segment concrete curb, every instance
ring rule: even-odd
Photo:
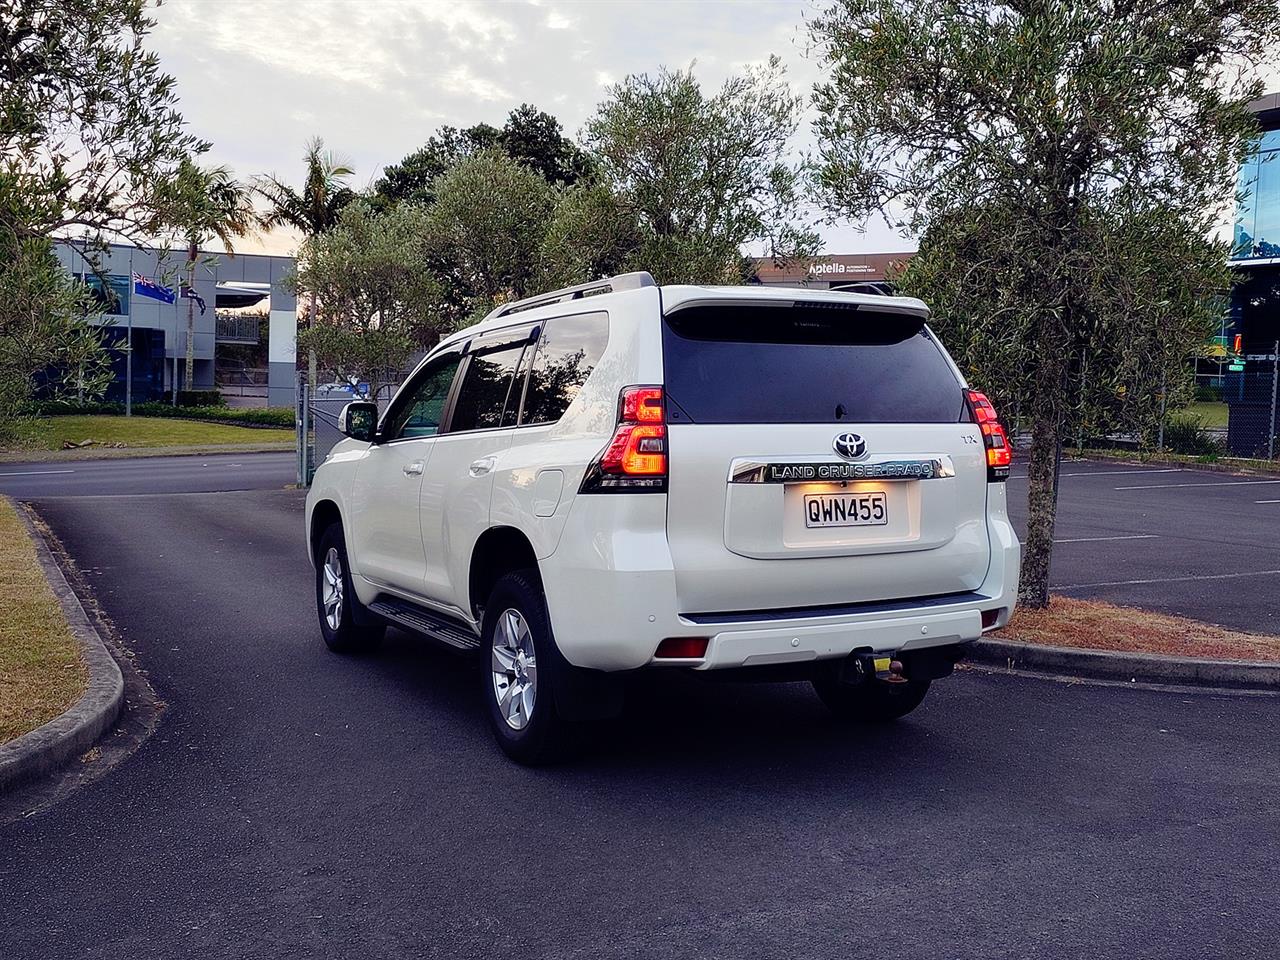
[[[1036,645],[1018,642],[989,639],[980,639],[973,644],[966,659],[972,664],[1090,679],[1156,684],[1193,686],[1235,690],[1255,690],[1280,692],[1280,663],[1209,660],[1171,657],[1153,654],[1131,653]]]
[[[142,447],[88,447],[69,450],[7,450],[0,453],[0,463],[34,463],[101,460],[159,458],[165,457],[296,452],[296,445],[288,441],[282,442]]]
[[[56,770],[84,753],[115,723],[124,706],[124,683],[122,673],[62,572],[44,538],[37,529],[26,509],[19,504],[17,511],[31,536],[42,569],[81,648],[90,676],[87,688],[79,700],[63,714],[15,740],[0,746],[0,795]]]

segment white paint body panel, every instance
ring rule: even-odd
[[[719,299],[853,300],[879,309],[924,314],[920,301],[775,288],[648,287],[531,309],[454,334],[442,347],[490,330],[579,313],[608,311],[609,341],[601,360],[558,423],[454,434],[378,447],[344,440],[318,470],[307,500],[308,531],[313,511],[322,503],[342,514],[358,598],[367,604],[385,591],[470,620],[477,598],[468,596],[472,552],[479,537],[491,527],[514,528],[528,539],[538,563],[556,642],[570,663],[611,672],[645,667],[665,637],[709,637],[707,657],[686,666],[709,669],[847,656],[854,648],[883,652],[972,640],[980,634],[982,610],[1000,609],[999,625],[1006,622],[1016,599],[1019,546],[1005,509],[1005,484],[987,482],[983,449],[974,424],[887,424],[669,425],[669,493],[579,494],[583,476],[612,436],[622,386],[663,383],[661,313],[678,303]],[[788,512],[805,485],[728,483],[729,463],[736,458],[830,460],[833,435],[855,428],[879,456],[950,457],[955,477],[870,483],[886,492],[891,523],[883,527],[809,529]],[[425,458],[421,483],[401,482],[403,462]],[[492,458],[492,468],[482,477],[470,476],[469,466],[480,458]],[[914,604],[910,599],[941,594],[968,599]],[[837,612],[798,608],[841,606]],[[424,453],[393,448],[420,445]]]

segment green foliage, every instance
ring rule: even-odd
[[[413,349],[434,344],[445,329],[442,325],[442,296],[439,284],[427,267],[428,243],[427,213],[414,205],[405,205],[380,213],[363,199],[344,208],[333,227],[307,240],[300,252],[293,286],[314,296],[316,313],[313,325],[299,335],[300,347],[314,351],[318,362],[344,379],[350,376],[369,382],[374,392],[384,383],[395,381]]]
[[[741,250],[746,243],[763,243],[771,257],[782,259],[811,255],[819,249],[817,235],[797,217],[801,206],[799,168],[787,161],[788,146],[798,124],[802,101],[788,87],[780,61],[774,56],[766,65],[729,78],[717,93],[707,96],[689,70],[660,70],[656,76],[634,74],[613,87],[585,128],[585,145],[599,158],[601,178],[632,213],[641,241],[630,259],[637,269],[649,269],[660,282],[740,282],[750,270]]]
[[[37,237],[18,238],[13,232],[0,227],[0,436],[8,433],[16,417],[32,395],[38,382],[46,395],[57,396],[74,390],[92,396],[104,390],[110,379],[110,369],[95,326],[91,321],[91,299],[86,288],[67,275],[58,262],[50,240]]]
[[[487,149],[465,158],[434,182],[435,201],[423,211],[426,246],[435,274],[451,286],[463,313],[454,308],[451,319],[461,323],[466,314],[485,313],[498,303],[536,292],[530,287],[539,267],[539,251],[556,205],[556,190],[534,171],[497,150]]]
[[[253,189],[270,207],[260,221],[265,228],[281,226],[297,229],[306,237],[312,237],[334,227],[342,210],[358,196],[347,184],[354,172],[350,166],[325,149],[322,140],[317,137],[308,141],[303,159],[305,171],[302,189],[295,189],[274,174],[256,178]]]
[[[593,168],[590,157],[563,135],[559,121],[553,116],[526,103],[511,112],[502,130],[483,123],[461,130],[450,126],[441,127],[422,148],[407,156],[398,164],[388,166],[374,188],[374,203],[380,207],[405,202],[428,204],[435,200],[434,181],[460,162],[482,151],[497,150],[538,174],[548,183],[571,185],[588,175]]]
[[[161,402],[133,403],[132,412],[134,416],[187,419],[252,426],[291,428],[295,425],[296,415],[291,408],[233,408],[225,406],[173,405]],[[33,412],[40,416],[124,415],[124,404],[111,402],[79,402],[70,400],[44,402],[36,405]]]
[[[146,50],[143,42],[155,23],[146,16],[144,0],[26,0],[0,5],[0,227],[23,237],[51,237],[63,230],[107,231],[134,237],[145,236],[156,227],[157,195],[183,157],[205,151],[208,145],[184,132],[173,79],[161,71],[157,55]]]
[[[177,400],[179,406],[195,406],[226,407],[226,402],[219,390],[178,390]]]
[[[1164,428],[1163,438],[1165,450],[1172,453],[1215,458],[1223,453],[1223,447],[1204,432],[1204,423],[1199,417],[1192,415],[1178,414],[1170,417]]]
[[[1016,413],[1031,432],[1029,517],[1020,590],[1023,603],[1045,605],[1056,502],[1056,464],[1063,439],[1076,427],[1093,434],[1121,424],[1149,436],[1163,395],[1171,408],[1191,395],[1185,363],[1210,333],[1227,286],[1226,247],[1206,239],[1233,198],[1237,168],[1258,130],[1245,105],[1263,92],[1254,70],[1280,35],[1278,0],[1230,0],[1153,5],[1114,0],[1085,4],[1062,0],[1017,3],[994,0],[839,0],[812,21],[812,34],[829,75],[815,90],[820,157],[816,183],[831,214],[859,218],[877,211],[922,235],[920,254],[899,278],[904,290],[930,300],[939,326],[975,382]]]

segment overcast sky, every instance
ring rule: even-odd
[[[229,165],[239,177],[270,171],[296,184],[300,179],[305,140],[316,134],[356,169],[356,186],[368,186],[386,166],[420,146],[440,124],[463,127],[482,121],[500,126],[511,109],[525,101],[556,115],[569,135],[574,136],[611,84],[630,74],[697,63],[694,71],[706,90],[718,87],[725,77],[776,52],[787,66],[793,87],[807,93],[820,71],[806,55],[805,19],[815,9],[808,0],[362,0],[164,0],[150,44],[177,82],[183,113],[194,133],[214,143],[209,161]],[[915,247],[878,222],[864,232],[847,223],[822,227],[827,252],[894,252]],[[240,247],[289,253],[294,239],[277,235]],[[798,151],[811,147],[806,123],[797,139]]]

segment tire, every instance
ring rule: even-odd
[[[522,570],[500,577],[486,603],[482,631],[482,683],[487,715],[496,741],[510,759],[533,767],[563,758],[576,743],[575,728],[560,716],[556,702],[556,684],[567,666],[556,649],[540,581],[535,570]]]
[[[867,723],[888,722],[901,718],[919,706],[929,690],[930,681],[926,679],[894,684],[871,680],[852,684],[841,682],[832,670],[815,677],[812,682],[815,692],[831,712],[842,721]]]
[[[340,523],[333,523],[325,530],[318,543],[315,561],[317,614],[324,642],[331,651],[344,654],[364,654],[376,650],[383,639],[386,625],[364,610],[353,589],[342,527]]]

